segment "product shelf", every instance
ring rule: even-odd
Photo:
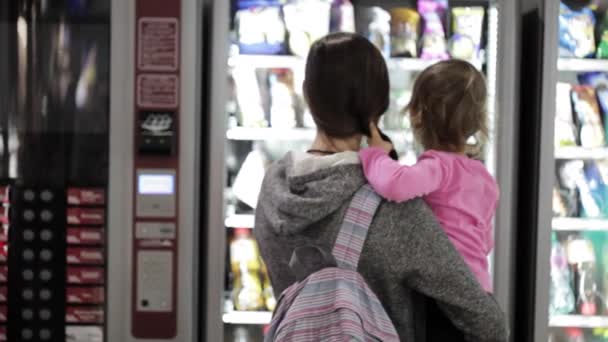
[[[572,315],[560,315],[551,317],[549,323],[550,327],[569,328],[569,327],[586,328],[599,328],[608,327],[608,316],[594,316]]]
[[[296,141],[311,141],[315,138],[316,131],[315,129],[301,128],[283,129],[285,128],[256,128],[236,127],[228,130],[226,134],[228,140],[252,141],[269,140]]]
[[[577,146],[569,146],[567,147],[560,147],[556,149],[555,154],[555,159],[608,159],[608,148],[605,147],[601,148],[585,148]]]
[[[562,218],[554,218],[552,224],[553,230],[558,231],[608,231],[608,219],[597,219],[577,218],[573,218],[566,217]]]
[[[586,72],[601,71],[608,72],[608,60],[596,59],[586,59],[564,58],[560,58],[558,61],[558,70],[562,71],[581,72]]]
[[[304,69],[306,61],[306,59],[301,57],[285,55],[237,55],[229,58],[228,62],[228,66],[233,68],[241,66],[258,69],[286,68],[287,69]],[[440,60],[428,60],[416,58],[410,58],[393,57],[385,59],[389,68],[410,71],[421,71],[438,62]]]
[[[225,324],[244,325],[266,325],[270,323],[272,318],[272,312],[260,311],[234,311],[232,312],[224,313],[222,319]]]
[[[228,228],[243,228],[254,229],[255,217],[253,214],[237,214],[235,215],[231,215],[225,218],[225,226]]]

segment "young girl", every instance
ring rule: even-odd
[[[391,201],[401,202],[422,196],[431,208],[449,237],[485,290],[492,293],[492,284],[489,273],[487,257],[493,248],[492,219],[496,209],[499,191],[496,182],[481,162],[469,158],[465,153],[467,139],[478,132],[487,136],[486,87],[483,75],[469,63],[461,60],[450,60],[437,63],[423,71],[415,83],[411,101],[408,108],[415,137],[426,150],[412,167],[400,165],[386,154],[392,150],[392,145],[382,139],[376,125],[371,125],[371,136],[368,142],[370,147],[360,152],[365,174],[372,187],[382,196]]]

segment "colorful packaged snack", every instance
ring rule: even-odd
[[[391,17],[389,13],[380,7],[358,7],[356,8],[357,24],[357,32],[359,32],[366,37],[381,51],[384,56],[389,56],[391,52],[390,34],[391,32]]]
[[[604,128],[604,133],[605,137],[608,136],[608,88],[604,87],[601,87],[596,89],[597,99],[602,113]]]
[[[390,11],[391,19],[390,41],[391,45],[391,56],[396,57],[418,57],[418,48],[417,46],[419,34],[420,16],[414,9],[408,8],[395,8]]]
[[[312,44],[317,40],[328,34],[330,30],[331,4],[328,1],[318,0],[290,0],[283,7],[283,13],[286,27],[289,34],[289,46],[290,50],[294,55],[304,57],[307,55]]]
[[[280,54],[285,51],[286,35],[285,25],[282,18],[280,2],[276,0],[238,0],[238,9],[235,16],[235,22],[237,37],[239,48],[241,54]]]
[[[421,59],[448,59],[445,29],[445,19],[448,6],[447,0],[418,0],[418,11],[422,17],[424,27],[422,37],[422,42]]]
[[[574,217],[578,216],[580,211],[579,204],[580,204],[579,197],[579,184],[585,185],[584,162],[580,160],[573,160],[557,164],[557,173],[559,192],[560,195],[566,208],[566,216],[570,217]]]
[[[604,17],[601,24],[600,23],[599,32],[600,42],[599,42],[596,53],[596,57],[600,59],[608,59],[608,12],[605,12]]]
[[[587,148],[595,148],[604,146],[605,142],[604,131],[600,115],[599,107],[596,96],[595,91],[592,87],[583,85],[577,85],[572,88],[571,96],[574,110],[575,111],[579,126],[579,135],[580,145]]]
[[[454,7],[452,10],[453,34],[450,40],[449,50],[452,57],[469,61],[477,65],[482,61],[481,51],[481,42],[483,27],[483,23],[485,12],[484,7]]]
[[[608,73],[602,72],[589,72],[585,73],[579,73],[577,76],[580,85],[587,85],[595,88],[604,87],[608,87]]]
[[[350,0],[333,0],[331,10],[330,32],[356,32],[355,27],[355,19],[354,8]]]
[[[559,57],[583,58],[592,56],[595,51],[595,38],[594,34],[595,18],[592,10],[586,7],[579,10],[574,10],[563,3],[560,4],[559,27]]]
[[[555,147],[564,146],[571,146],[576,145],[576,132],[577,130],[573,120],[573,115],[571,102],[570,98],[571,86],[569,83],[560,83],[557,84],[556,95],[555,135]]]
[[[608,180],[602,177],[606,175],[606,164],[603,165],[604,172],[600,172],[600,163],[593,161],[586,163],[584,168],[585,178],[585,184],[584,188],[579,187],[579,191],[581,194],[581,202],[583,206],[584,213],[586,217],[604,217],[608,211],[608,200],[607,195],[608,191],[608,187],[606,183]]]

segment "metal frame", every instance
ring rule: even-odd
[[[124,61],[134,61],[134,30],[133,19],[135,15],[134,1],[112,0],[111,16],[110,123],[110,163],[108,195],[108,218],[107,265],[108,269],[107,290],[108,309],[107,318],[107,341],[127,341],[130,329],[130,279],[131,252],[129,253],[132,238],[131,223],[132,201],[128,200],[132,198],[132,169],[133,149],[127,147],[133,145],[133,120],[129,120],[128,113],[132,113],[133,103],[132,89],[133,81],[133,64]]]
[[[107,341],[136,341],[131,334],[130,318],[131,306],[131,281],[132,259],[130,251],[132,238],[131,226],[133,175],[133,120],[130,120],[133,109],[134,62],[135,36],[134,27],[135,10],[133,1],[112,0],[111,51],[110,138],[110,169],[108,199],[108,288]],[[178,212],[180,225],[178,262],[179,266],[178,313],[178,334],[174,339],[165,341],[198,341],[196,329],[198,318],[197,296],[199,267],[197,255],[198,245],[198,183],[200,177],[198,151],[200,147],[200,93],[201,85],[200,68],[201,51],[199,39],[202,25],[202,8],[199,0],[182,0],[182,34],[181,61],[183,70],[180,83],[181,111],[179,144],[181,150],[179,183],[180,207]]]
[[[497,4],[499,12],[498,53],[500,59],[496,71],[497,89],[496,96],[495,139],[496,173],[497,181],[501,190],[501,194],[495,221],[495,238],[496,242],[493,267],[495,294],[497,300],[505,312],[510,326],[514,323],[513,310],[514,257],[513,250],[514,242],[517,189],[517,185],[515,181],[517,173],[517,146],[518,118],[516,114],[519,107],[518,74],[519,49],[515,48],[519,46],[520,29],[518,1],[510,0],[499,0]]]
[[[558,79],[557,63],[558,57],[558,25],[559,1],[542,0],[540,4],[544,25],[542,84],[542,97],[540,138],[539,172],[546,170],[553,170],[555,165],[554,152],[554,115],[556,108],[556,86]],[[536,253],[536,260],[530,262],[536,262],[536,275],[535,284],[534,341],[548,341],[548,321],[550,266],[551,235],[552,205],[553,172],[550,177],[543,175],[539,176],[538,193],[537,240]]]
[[[228,89],[226,70],[224,66],[228,57],[228,51],[230,15],[230,1],[219,0],[212,2],[212,13],[210,53],[210,68],[209,97],[210,101],[207,130],[206,150],[208,170],[206,182],[207,194],[206,223],[203,227],[207,235],[206,258],[206,294],[204,322],[198,321],[205,326],[204,341],[223,341],[223,327],[222,316],[223,300],[221,296],[224,289],[225,252],[226,234],[224,228],[224,205],[223,200],[226,174],[225,169],[226,127],[225,107]]]

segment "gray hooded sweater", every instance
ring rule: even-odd
[[[468,341],[507,341],[504,315],[494,299],[483,291],[450,242],[428,207],[420,200],[412,200],[401,204],[384,202],[380,205],[369,231],[363,250],[358,269],[385,307],[403,341],[423,342],[415,328],[423,317],[416,317],[413,290],[435,299],[441,309],[457,328],[464,332]],[[293,251],[297,247],[309,244],[316,244],[331,250],[342,222],[343,217],[356,191],[366,182],[356,152],[347,152],[321,157],[291,151],[286,157],[270,166],[265,177],[256,210],[255,235],[277,296],[296,280],[288,265]]]

